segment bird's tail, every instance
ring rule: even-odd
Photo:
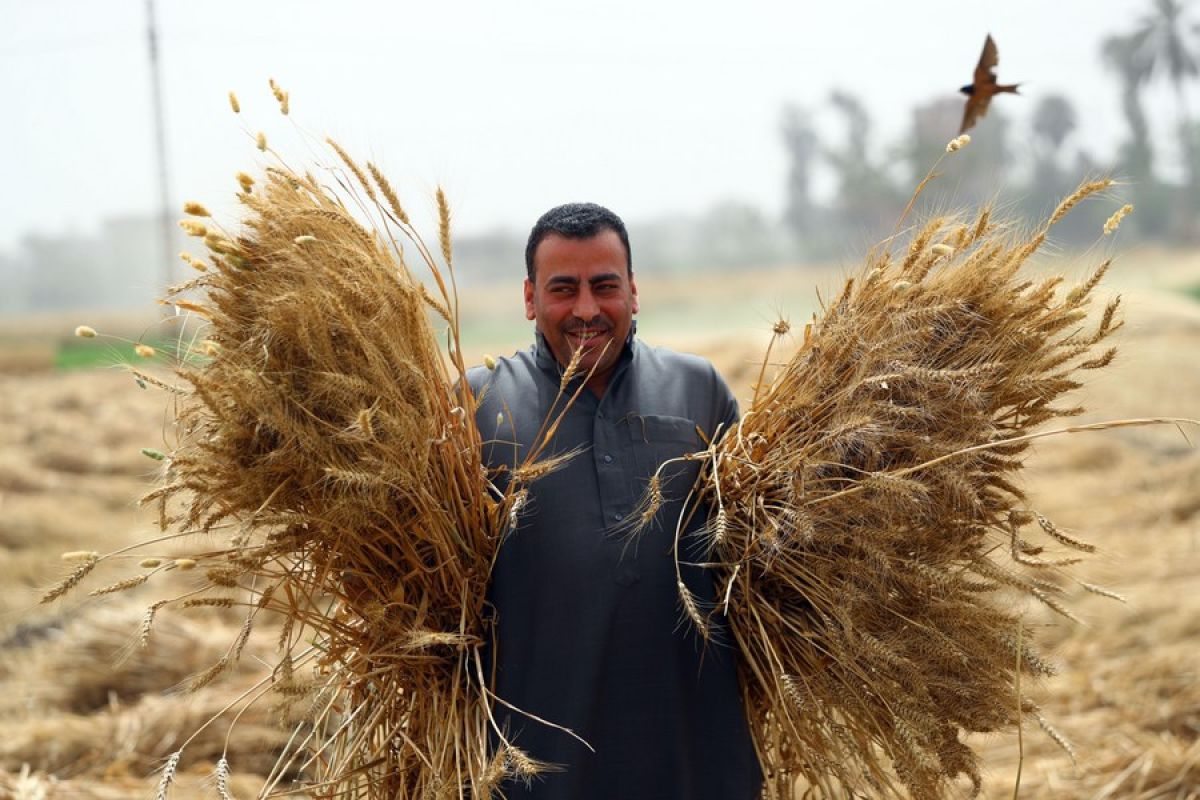
[[[1018,87],[1023,84],[1017,83],[1019,84],[997,85],[995,89],[996,93],[1008,92],[1009,93],[1019,94]]]

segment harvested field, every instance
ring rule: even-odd
[[[89,600],[82,592],[50,605],[36,605],[41,591],[71,569],[58,560],[64,550],[108,550],[155,535],[154,518],[134,505],[159,467],[138,450],[162,446],[167,397],[116,369],[59,372],[36,345],[91,319],[75,318],[35,322],[25,338],[11,370],[0,376],[0,595],[0,797],[147,797],[158,780],[150,772],[208,717],[245,689],[276,645],[269,624],[255,631],[240,667],[191,695],[177,690],[217,657],[238,632],[242,617],[223,608],[193,608],[159,619],[147,649],[133,647],[146,606],[163,593],[157,586]],[[1075,762],[1039,729],[1026,729],[1020,744],[1012,737],[981,739],[986,797],[1011,797],[1019,766],[1022,798],[1200,798],[1200,525],[1200,453],[1177,430],[1163,427],[1062,436],[1040,442],[1025,479],[1037,509],[1100,549],[1080,574],[1126,597],[1126,604],[1079,590],[1067,598],[1084,623],[1076,626],[1046,614],[1037,635],[1049,644],[1060,674],[1029,690],[1077,751]],[[1119,258],[1108,286],[1125,294],[1127,327],[1116,336],[1119,360],[1079,392],[1090,413],[1083,421],[1140,416],[1200,416],[1200,305],[1178,291],[1200,283],[1200,255],[1147,252]],[[721,292],[687,279],[641,281],[645,338],[707,355],[745,398],[774,314],[779,310],[801,324],[814,306],[813,283],[828,297],[838,286],[835,272],[742,275]],[[285,733],[265,706],[244,716],[229,736],[230,793],[253,797]],[[173,797],[212,796],[212,774],[230,728],[223,722],[207,728],[187,751]],[[468,341],[470,360],[525,343]],[[483,289],[464,299],[464,317],[483,305]],[[520,316],[514,278],[510,309],[488,314]],[[733,295],[744,297],[736,314],[725,309]],[[4,321],[0,333],[23,329],[17,321]],[[89,588],[106,585],[102,576],[89,579]],[[170,577],[185,589],[188,575]]]

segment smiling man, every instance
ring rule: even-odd
[[[595,204],[569,204],[549,210],[533,227],[526,250],[525,312],[535,324],[535,343],[529,350],[498,360],[494,370],[475,369],[467,376],[477,396],[486,387],[477,415],[488,468],[510,467],[522,461],[559,396],[563,370],[582,349],[569,395],[582,379],[587,385],[564,416],[544,456],[576,453],[563,467],[533,482],[517,524],[500,547],[488,596],[495,618],[490,652],[497,716],[511,741],[535,759],[561,767],[525,784],[505,785],[506,796],[553,800],[628,799],[749,800],[760,793],[761,775],[740,701],[734,649],[720,641],[720,615],[711,618],[718,642],[706,644],[682,621],[672,545],[683,499],[698,473],[696,462],[671,463],[660,471],[666,501],[651,526],[632,541],[625,530],[652,475],[668,460],[705,448],[703,442],[737,421],[737,403],[710,363],[698,357],[647,346],[634,335],[638,298],[627,231],[619,216]],[[698,514],[685,532],[681,578],[708,611],[717,606],[713,580],[697,563],[705,560]]]
[[[536,321],[536,326],[559,365],[569,364],[576,350],[583,349],[578,365],[579,372],[589,373],[588,388],[598,396],[602,395],[632,331],[634,314],[638,311],[637,291],[631,270],[626,236],[623,226],[598,228],[593,236],[571,237],[553,229],[552,219],[538,222],[548,230],[531,237],[527,258],[529,270],[523,287],[527,319]],[[561,214],[573,213],[576,221],[585,213],[575,209]],[[537,265],[539,260],[543,266],[539,281]],[[604,216],[599,211],[588,209],[588,213]]]

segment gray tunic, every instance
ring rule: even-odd
[[[666,501],[653,526],[635,538],[620,530],[661,462],[704,448],[696,427],[708,436],[737,419],[737,403],[710,363],[698,357],[647,346],[631,336],[601,398],[584,388],[563,421],[545,455],[579,451],[564,467],[534,482],[517,528],[503,542],[488,591],[495,627],[489,654],[497,696],[520,709],[576,732],[596,750],[594,754],[568,734],[497,705],[497,715],[512,741],[533,757],[565,768],[536,779],[531,786],[505,785],[506,796],[561,800],[610,799],[747,800],[760,794],[761,776],[739,695],[735,650],[718,626],[714,642],[704,643],[682,616],[670,549],[682,502],[699,469],[694,462],[670,466],[663,472]],[[534,348],[499,361],[495,370],[473,369],[467,377],[476,394],[487,387],[478,415],[487,467],[519,464],[558,395],[561,369],[539,334]],[[684,565],[684,580],[708,610],[716,606],[715,587],[708,571]],[[700,536],[684,537],[681,561],[704,561]],[[694,532],[703,522],[699,514],[688,529]]]

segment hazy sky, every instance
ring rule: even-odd
[[[340,3],[158,0],[173,200],[198,199],[217,209],[232,209],[233,172],[260,164],[250,138],[259,128],[287,154],[304,154],[295,125],[314,134],[331,134],[355,154],[375,159],[400,187],[407,206],[426,209],[428,193],[440,181],[451,195],[459,231],[476,232],[504,225],[523,232],[544,209],[567,200],[595,199],[634,221],[674,211],[700,211],[722,198],[749,201],[774,214],[782,207],[786,159],[777,134],[781,108],[790,101],[818,109],[824,133],[838,131],[826,100],[836,86],[861,96],[876,119],[876,145],[892,141],[907,129],[913,104],[953,94],[969,77],[988,31],[999,43],[1001,80],[1025,82],[1025,98],[999,98],[1021,126],[1040,95],[1064,91],[1076,103],[1086,144],[1104,160],[1124,135],[1115,78],[1101,68],[1097,46],[1104,35],[1128,29],[1150,0],[972,0],[729,2],[694,0],[507,0]],[[144,0],[0,0],[0,155],[8,188],[0,202],[0,250],[11,248],[23,232],[87,232],[109,215],[152,212],[157,203]],[[1164,130],[1171,121],[1169,91],[1163,88],[1151,102],[1152,123]],[[281,117],[266,85],[270,76],[291,92],[292,116]],[[225,94],[233,88],[242,100],[243,114],[232,115]]]

